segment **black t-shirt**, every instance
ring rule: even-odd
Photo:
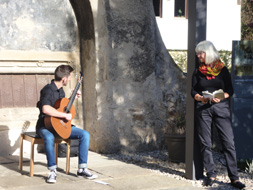
[[[55,103],[58,99],[63,98],[65,97],[65,93],[63,89],[63,88],[58,89],[54,82],[54,80],[52,80],[51,83],[46,85],[40,92],[40,100],[37,104],[38,109],[39,107],[40,112],[36,127],[36,131],[37,133],[38,129],[44,126],[44,119],[45,115],[42,111],[42,107],[45,105],[49,105],[53,107],[54,107]]]
[[[208,91],[212,93],[213,92],[216,90],[223,89],[223,91],[229,94],[229,96],[230,98],[233,94],[233,88],[231,78],[231,76],[227,68],[224,66],[218,76],[215,76],[215,78],[210,80],[207,79],[205,75],[204,75],[196,68],[193,74],[192,79],[192,87],[191,94],[194,99],[194,97],[197,93],[198,94],[202,95],[202,91]]]

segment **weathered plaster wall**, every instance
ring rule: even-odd
[[[153,12],[152,1],[142,1],[107,0],[103,1],[91,1],[93,11],[96,41],[96,105],[93,105],[93,115],[86,114],[86,128],[91,132],[91,149],[99,152],[132,151],[141,151],[155,149],[163,146],[163,136],[165,132],[171,129],[171,124],[170,119],[175,117],[177,109],[176,104],[180,104],[184,107],[185,90],[184,77],[177,67],[168,53],[162,41],[158,30]]]
[[[27,0],[23,1],[15,0],[1,0],[0,5],[1,20],[0,21],[0,39],[1,41],[0,50],[39,50],[46,51],[44,50],[55,51],[74,51],[76,47],[76,24],[75,19],[71,5],[67,0],[63,1],[55,0]]]

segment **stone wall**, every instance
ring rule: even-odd
[[[175,119],[177,108],[174,104],[182,104],[178,106],[184,109],[185,103],[185,79],[182,73],[175,64],[165,47],[162,40],[158,29],[153,11],[152,1],[126,1],[122,0],[114,1],[106,0],[102,1],[91,2],[94,18],[94,24],[96,35],[96,54],[97,58],[96,67],[96,103],[93,108],[96,109],[95,115],[91,116],[86,123],[86,127],[91,134],[91,149],[100,152],[113,152],[120,151],[122,152],[151,150],[160,148],[164,145],[163,138],[165,132],[171,131],[175,123],[170,121]]]
[[[90,132],[91,136],[90,149],[97,152],[107,153],[118,152],[132,152],[159,149],[164,145],[164,133],[173,131],[178,110],[184,111],[185,103],[185,78],[172,59],[164,45],[158,29],[153,11],[152,0],[145,1],[141,0],[134,1],[116,0],[70,0],[70,3],[66,0],[41,1],[29,0],[24,2],[16,0],[10,1],[1,1],[0,10],[3,16],[1,24],[4,29],[0,32],[1,40],[5,42],[0,47],[0,61],[5,59],[5,52],[8,51],[14,58],[17,53],[27,55],[25,60],[31,60],[42,55],[48,56],[54,60],[63,60],[74,66],[77,70],[81,69],[84,74],[84,78],[82,90],[83,96],[79,110],[79,124],[83,118],[84,124],[79,126]],[[25,119],[20,121],[19,130],[14,134],[19,134],[25,123]],[[13,127],[6,123],[2,125],[3,129],[12,131]],[[9,132],[9,139],[15,136]],[[37,121],[29,117],[27,121]],[[19,108],[21,113],[26,108]]]
[[[76,45],[76,24],[74,15],[70,3],[66,0],[62,1],[56,0],[45,0],[41,1],[31,0],[22,1],[14,0],[11,1],[7,0],[1,0],[0,5],[1,16],[0,25],[1,26],[0,35],[1,42],[0,49],[3,50],[20,50],[31,51],[29,50],[38,51],[67,51],[65,52],[75,51]]]

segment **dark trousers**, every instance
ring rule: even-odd
[[[223,150],[227,164],[228,175],[231,181],[238,180],[237,168],[237,164],[236,153],[234,143],[234,136],[232,128],[231,120],[231,116],[229,107],[229,103],[226,99],[225,101],[219,103],[213,104],[202,104],[201,102],[197,102],[195,115],[197,131],[200,143],[201,154],[203,158],[203,163],[207,173],[207,177],[216,177],[215,169],[215,165],[213,159],[212,150],[212,146],[211,129],[212,123],[216,126],[221,142]]]

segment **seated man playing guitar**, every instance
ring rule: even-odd
[[[54,139],[56,134],[46,126],[45,118],[50,117],[54,119],[59,119],[63,126],[56,126],[62,128],[67,126],[67,124],[70,124],[69,134],[67,136],[68,138],[73,139],[79,139],[79,163],[78,167],[77,176],[81,176],[90,179],[94,179],[98,177],[90,173],[90,172],[87,168],[87,159],[88,155],[89,143],[90,136],[88,132],[84,130],[71,125],[71,121],[74,114],[70,111],[66,112],[58,110],[55,105],[59,100],[64,99],[65,95],[63,88],[63,86],[66,86],[70,80],[73,70],[72,66],[66,65],[61,65],[56,68],[54,76],[55,79],[51,81],[51,83],[46,85],[40,92],[40,100],[37,105],[40,111],[40,112],[36,127],[36,132],[40,137],[44,139],[44,144],[47,160],[47,164],[50,171],[47,181],[49,183],[56,183],[56,170],[57,166],[55,160]],[[78,98],[82,95],[77,88],[76,94],[71,94]],[[62,105],[65,107],[68,105]],[[64,125],[66,121],[66,126]],[[78,87],[79,89],[80,83]]]

